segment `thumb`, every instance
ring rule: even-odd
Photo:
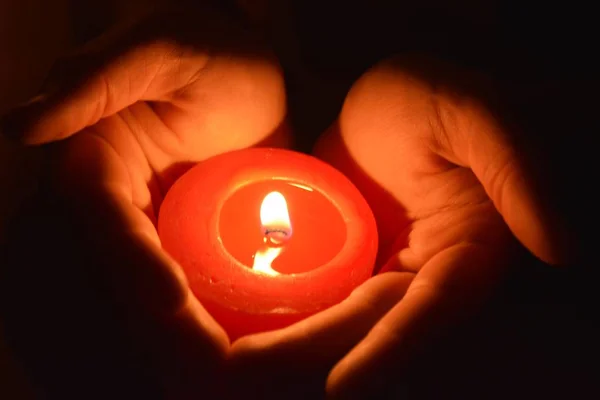
[[[498,99],[491,99],[490,93],[500,92],[488,80],[452,65],[433,60],[416,58],[396,59],[382,64],[369,73],[377,79],[376,83],[387,88],[385,93],[393,93],[392,97],[397,110],[414,110],[419,104],[418,112],[413,112],[420,120],[416,121],[414,117],[399,121],[405,125],[397,124],[407,132],[415,131],[413,126],[420,126],[421,120],[430,121],[429,148],[451,164],[471,169],[507,225],[522,244],[543,261],[553,264],[561,264],[572,262],[577,248],[566,220],[558,212],[555,201],[542,178],[532,166],[546,162],[519,139],[512,128],[508,126],[503,110],[498,103]]]
[[[438,154],[458,165],[470,168],[516,238],[531,252],[546,263],[560,265],[575,262],[579,250],[568,221],[560,212],[552,192],[552,183],[547,170],[541,171],[540,166],[547,165],[548,161],[544,155],[531,145],[510,115],[499,95],[502,91],[497,84],[487,78],[448,64],[430,62],[426,72],[420,71],[429,79],[430,87],[446,87],[431,95],[434,109],[430,113],[440,129],[434,134],[439,142]]]
[[[544,160],[531,149],[517,145],[506,127],[502,124],[481,104],[472,103],[466,106],[457,106],[453,111],[453,130],[448,132],[448,152],[459,164],[470,167],[508,226],[521,243],[540,259],[551,264],[565,264],[574,261],[576,247],[568,223],[558,211],[546,177],[536,174],[533,163],[543,164]]]
[[[141,100],[152,101],[169,100],[169,96],[178,89],[192,81],[207,63],[207,55],[202,52],[194,53],[180,48],[177,44],[167,41],[155,41],[132,47],[94,65],[74,62],[65,68],[57,69],[49,81],[62,81],[57,92],[39,95],[39,96],[0,119],[0,131],[27,144],[41,144],[66,138],[106,117],[116,113]]]

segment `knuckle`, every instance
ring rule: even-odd
[[[439,284],[435,283],[430,280],[423,279],[419,279],[414,281],[408,289],[406,295],[414,298],[419,297],[431,299],[435,298],[439,296],[442,289]]]
[[[386,61],[376,65],[365,73],[360,78],[352,87],[344,103],[342,111],[342,118],[350,119],[353,122],[358,122],[357,118],[369,116],[369,119],[374,119],[375,116],[381,116],[391,104],[397,103],[402,98],[397,91],[398,81],[403,78],[399,75],[400,71],[390,67]]]
[[[476,79],[471,82],[465,72],[440,61],[417,55],[394,56],[377,64],[369,70],[354,84],[347,97],[340,116],[340,123],[345,129],[345,135],[351,138],[374,134],[401,134],[407,137],[418,138],[428,145],[432,151],[446,159],[461,164],[458,159],[469,139],[469,134],[480,121],[492,119],[484,99],[472,86],[477,86]]]
[[[452,91],[445,85],[417,68],[424,62],[419,57],[401,57],[395,56],[382,61],[366,72],[352,87],[346,99],[340,117],[340,121],[351,134],[364,134],[370,130],[382,132],[390,132],[398,129],[398,126],[411,127],[411,132],[403,132],[406,134],[428,136],[432,133],[443,132],[446,125],[454,122],[453,111],[458,100],[452,96]]]
[[[340,114],[339,122],[342,135],[347,143],[362,142],[361,146],[375,144],[370,140],[361,140],[361,138],[368,138],[374,135],[389,132],[393,130],[394,109],[398,107],[402,101],[402,97],[398,90],[397,82],[400,78],[394,71],[381,64],[377,64],[356,81],[347,95]]]

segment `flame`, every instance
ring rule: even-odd
[[[275,191],[266,195],[261,205],[260,212],[260,218],[264,236],[273,245],[280,245],[286,242],[291,238],[292,232],[292,228],[286,201],[284,196],[280,193]]]
[[[266,249],[260,250],[255,254],[253,268],[256,271],[264,273],[268,275],[273,276],[279,275],[279,272],[275,271],[271,266],[272,262],[278,257],[281,252],[282,248],[280,247],[267,247]]]
[[[260,212],[261,225],[264,236],[264,241],[267,247],[256,252],[254,259],[253,270],[273,276],[280,275],[277,271],[273,270],[271,266],[272,262],[279,256],[283,249],[283,245],[291,238],[292,232],[292,228],[286,201],[284,196],[280,193],[275,191],[266,195],[261,205]]]

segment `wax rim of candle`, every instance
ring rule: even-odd
[[[165,208],[189,210],[192,215],[188,215],[169,229],[176,231],[191,232],[190,227],[186,225],[191,221],[202,221],[193,235],[182,237],[178,244],[180,251],[172,255],[182,265],[196,296],[201,299],[229,304],[232,309],[242,308],[249,313],[271,313],[284,309],[288,312],[304,313],[317,311],[337,303],[347,297],[354,288],[371,276],[377,251],[377,236],[374,216],[367,203],[358,190],[343,174],[324,162],[306,154],[280,149],[256,148],[236,151],[213,157],[195,166],[175,183],[165,198],[159,214],[159,234],[161,238],[169,233],[164,231],[161,219]],[[218,235],[220,210],[227,198],[244,185],[269,179],[281,180],[307,186],[319,191],[339,210],[346,224],[347,234],[346,242],[338,254],[328,263],[314,270],[296,274],[284,274],[273,277],[262,274],[245,266],[228,253]],[[194,247],[193,243],[203,243],[214,249],[214,253]],[[329,285],[340,276],[345,278],[334,291]],[[190,191],[184,197],[177,191],[185,189]],[[252,304],[255,298],[260,298],[260,306]],[[189,182],[203,182],[202,188]],[[185,199],[194,199],[195,203],[188,203]],[[219,174],[213,174],[217,167]]]

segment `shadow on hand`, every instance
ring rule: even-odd
[[[146,359],[137,347],[135,339],[126,335],[127,320],[115,303],[108,288],[98,274],[101,268],[89,245],[77,230],[70,214],[50,191],[45,190],[23,207],[9,229],[10,235],[2,252],[1,287],[2,317],[5,321],[10,345],[25,365],[33,387],[42,397],[57,398],[113,398],[118,388],[122,395],[128,397],[161,398]]]
[[[23,361],[35,388],[43,398],[83,398],[87,399],[128,398],[162,399],[166,397],[165,382],[193,385],[201,371],[193,368],[194,349],[192,331],[175,334],[166,322],[162,324],[124,303],[106,270],[128,267],[119,263],[119,255],[89,239],[94,233],[84,227],[80,217],[94,211],[84,198],[66,196],[47,178],[40,192],[22,207],[7,229],[9,236],[0,253],[0,316],[5,322],[8,339],[18,358]],[[158,38],[212,54],[217,53],[252,59],[271,57],[235,18],[210,7],[199,6],[199,10],[171,7],[133,27],[126,27],[129,39],[114,46],[105,46],[113,37],[101,38],[88,47],[84,53],[72,56],[56,66],[54,74],[60,79],[47,83],[60,88],[62,79],[72,85],[80,85],[93,71],[90,66],[100,68],[105,61],[136,44],[143,44]],[[194,163],[182,163],[172,165],[161,173],[161,183],[165,190]],[[282,121],[281,125],[257,146],[286,146],[289,134],[286,122]],[[16,112],[6,124],[21,127],[31,122],[26,114]],[[217,372],[220,366],[216,364],[209,375]],[[158,210],[162,197],[154,203]],[[60,94],[52,101],[61,102]]]
[[[464,324],[439,333],[439,339],[412,361],[407,371],[389,371],[388,381],[381,398],[439,399],[443,398],[480,399],[532,398],[541,395],[548,398],[583,396],[597,390],[590,368],[597,354],[581,355],[595,340],[590,332],[593,319],[585,304],[589,304],[564,285],[582,285],[580,265],[570,270],[553,269],[526,254],[511,265],[511,273],[490,302],[476,315]],[[402,67],[433,85],[450,87],[456,96],[470,95],[487,105],[506,126],[517,149],[527,156],[522,160],[531,175],[527,177],[529,184],[549,196],[544,199],[544,205],[568,218],[572,242],[586,241],[585,221],[570,219],[580,213],[587,214],[592,209],[580,195],[588,191],[586,186],[573,191],[577,184],[571,178],[580,174],[577,167],[583,163],[576,155],[587,154],[585,124],[568,122],[577,116],[577,110],[587,110],[590,104],[570,82],[557,83],[556,92],[538,82],[523,86],[521,82],[499,82],[492,86],[480,86],[480,82],[450,73],[451,69],[439,69],[430,64],[419,63]],[[340,126],[336,122],[315,149],[318,155],[342,169],[364,194],[375,213],[380,234],[385,237],[393,237],[406,226],[406,215],[402,207],[357,165],[346,148],[340,133]],[[377,265],[406,244],[406,237],[401,235],[398,242],[383,239]],[[566,139],[565,134],[570,123],[580,129],[575,137]],[[575,364],[581,356],[580,367],[575,370],[565,366]],[[578,260],[589,263],[585,249]],[[569,105],[569,92],[578,101]],[[572,208],[578,203],[587,205],[582,209]],[[338,149],[334,154],[326,149]]]
[[[43,181],[41,190],[22,207],[7,229],[9,236],[1,251],[0,273],[1,317],[6,323],[7,336],[19,359],[23,361],[32,384],[42,397],[102,399],[120,397],[159,399],[167,397],[164,388],[165,381],[184,387],[193,383],[201,371],[194,366],[193,343],[193,328],[186,339],[176,335],[165,325],[157,330],[156,323],[128,304],[124,304],[111,280],[111,269],[128,267],[119,263],[119,255],[98,246],[98,242],[89,238],[95,234],[82,219],[90,218],[90,205],[81,197],[65,195],[59,188],[64,182],[56,185],[52,171]],[[284,120],[277,129],[256,146],[275,147],[288,145],[289,128]],[[176,163],[161,173],[161,183],[168,185],[165,190],[195,163]],[[59,143],[49,146],[49,150],[61,148]],[[155,201],[157,211],[163,196]],[[215,364],[214,372],[221,368]],[[144,337],[152,331],[152,337]]]
[[[364,196],[373,212],[376,220],[379,238],[379,247],[375,270],[377,272],[394,252],[406,247],[408,238],[406,234],[410,225],[410,221],[405,208],[387,191],[363,170],[354,159],[346,147],[340,129],[339,121],[336,121],[321,138],[317,143],[313,152],[318,157],[335,166],[349,178]]]

